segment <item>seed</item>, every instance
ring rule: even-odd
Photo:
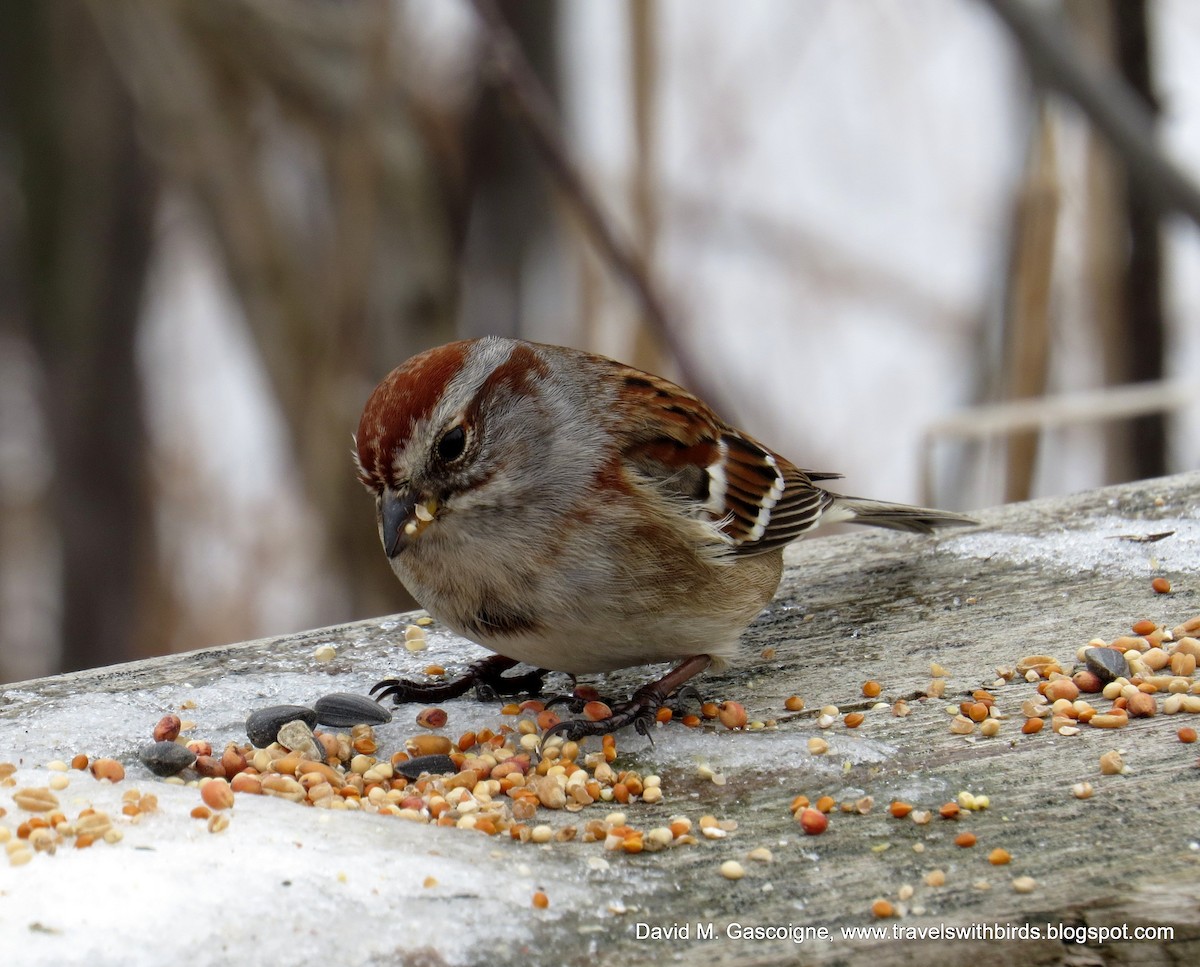
[[[847,728],[857,728],[864,720],[865,716],[860,712],[853,712],[846,715],[844,719],[844,723]]]
[[[931,821],[932,813],[928,810],[914,810],[911,814],[911,818],[914,823],[918,825],[926,825]]]
[[[1002,848],[994,848],[988,855],[988,859],[989,863],[995,866],[1005,865],[1009,863],[1011,859],[1011,854],[1006,850]]]
[[[1017,662],[1016,669],[1017,673],[1028,679],[1028,672],[1034,672],[1040,678],[1048,678],[1052,672],[1062,673],[1063,669],[1058,661],[1051,656],[1043,655],[1032,655],[1024,657]]]
[[[348,692],[337,692],[322,696],[313,703],[313,708],[316,718],[312,725],[318,724],[335,728],[352,728],[360,724],[378,725],[390,723],[393,717],[392,712],[385,706],[367,696]]]
[[[977,841],[975,834],[968,832],[964,832],[957,835],[954,841],[957,846],[964,848],[973,847]]]
[[[234,803],[234,794],[228,782],[222,778],[215,778],[203,783],[200,790],[203,801],[214,810],[222,810],[232,807]]]
[[[737,729],[746,727],[748,718],[745,708],[741,703],[734,701],[728,701],[718,704],[718,718],[727,729]]]
[[[813,737],[808,740],[807,745],[808,751],[813,755],[821,755],[828,752],[829,746],[827,741],[819,737]]]
[[[892,903],[883,898],[878,898],[871,904],[871,912],[877,918],[889,918],[895,916],[895,909]]]
[[[119,782],[124,778],[125,772],[121,763],[111,758],[101,758],[95,760],[91,763],[90,770],[97,780],[107,780],[113,783]]]
[[[1148,619],[1141,619],[1131,626],[1132,633],[1136,636],[1145,636],[1153,633],[1157,628],[1154,622]]]
[[[1022,876],[1015,878],[1012,882],[1012,886],[1015,892],[1025,894],[1033,892],[1036,887],[1036,882],[1031,876]]]
[[[1115,709],[1113,712],[1097,714],[1091,717],[1087,725],[1098,728],[1117,728],[1124,727],[1128,722],[1128,716],[1122,709]]]
[[[168,741],[172,742],[178,737],[181,726],[181,719],[176,715],[172,714],[168,714],[163,716],[153,729],[153,737],[155,741]]]
[[[964,735],[969,734],[974,731],[975,723],[970,719],[958,713],[951,721],[950,726],[950,733],[958,735]]]
[[[48,812],[59,807],[59,802],[56,796],[46,787],[21,788],[15,792],[12,797],[15,804],[21,809],[32,812]]]
[[[806,835],[818,835],[824,832],[828,826],[828,819],[826,815],[817,809],[806,807],[797,813],[797,819]]]
[[[1093,787],[1091,783],[1086,781],[1082,781],[1074,784],[1071,788],[1072,795],[1076,798],[1081,799],[1086,799],[1091,797],[1093,793]]]
[[[451,750],[451,743],[449,737],[438,735],[419,734],[410,738],[405,743],[406,750],[415,757],[423,757],[433,755],[447,755]]]
[[[256,795],[262,794],[262,783],[260,778],[256,775],[243,772],[234,776],[230,783],[231,788],[235,793],[239,793],[243,792]]]
[[[1180,742],[1187,743],[1194,743],[1197,739],[1197,731],[1190,727],[1183,727],[1178,730],[1177,735]]]
[[[999,720],[993,718],[989,718],[980,725],[980,733],[986,737],[994,737],[999,733],[1001,725]]]
[[[773,859],[773,855],[770,849],[766,847],[758,847],[747,853],[747,858],[753,861],[765,863],[770,863]]]
[[[337,653],[336,647],[330,644],[324,644],[317,647],[313,654],[314,660],[320,663],[326,663],[330,662],[336,657]]]
[[[549,905],[549,899],[546,893],[542,891],[536,891],[532,897],[532,904],[534,908],[541,909],[546,909]]]
[[[826,795],[819,798],[815,805],[816,809],[823,813],[829,813],[836,807],[836,800],[831,796]]]
[[[1111,750],[1100,756],[1100,770],[1102,775],[1115,775],[1123,773],[1125,770],[1123,759],[1119,751]]]
[[[872,698],[878,697],[882,693],[882,688],[879,682],[872,680],[868,680],[862,684],[862,693],[865,697]]]
[[[1157,712],[1157,702],[1152,695],[1139,691],[1128,699],[1126,709],[1131,717],[1153,717]]]
[[[443,728],[446,724],[448,720],[448,715],[444,709],[434,707],[423,709],[416,715],[416,724],[421,727],[432,730]]]
[[[797,695],[793,694],[786,699],[784,703],[785,709],[789,711],[796,712],[803,710],[805,706],[804,700]]]
[[[1069,678],[1060,678],[1051,681],[1047,684],[1043,693],[1052,702],[1062,699],[1072,702],[1078,698],[1080,691],[1077,685]]]
[[[606,703],[599,701],[588,701],[583,708],[582,713],[585,718],[591,721],[600,721],[611,717],[611,709]]]
[[[898,699],[892,706],[891,711],[893,716],[898,717],[905,717],[909,715],[911,710],[907,702],[902,699]]]
[[[961,810],[958,802],[947,802],[940,807],[939,814],[943,819],[957,819]]]
[[[735,860],[727,860],[720,865],[720,874],[727,879],[732,880],[737,880],[745,877],[745,871],[741,864]]]
[[[213,834],[221,832],[228,828],[230,821],[228,814],[224,813],[219,813],[210,817],[207,824],[208,831]],[[111,832],[119,832],[117,829]]]
[[[901,801],[893,801],[889,807],[889,811],[894,818],[904,818],[912,812],[914,807],[909,803]]]
[[[67,788],[70,782],[69,776],[62,774],[55,774],[50,777],[48,784],[51,789],[57,791],[61,791]]]
[[[88,757],[81,753],[73,757],[71,761],[71,768],[75,770],[81,771],[87,768],[89,763]]]
[[[934,887],[942,887],[945,883],[946,877],[944,872],[940,869],[934,869],[924,876],[924,882],[927,886]]]
[[[970,720],[976,723],[980,723],[989,717],[989,708],[987,704],[981,702],[967,703],[966,715]]]

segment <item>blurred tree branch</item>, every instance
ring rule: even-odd
[[[115,662],[146,653],[147,603],[157,578],[146,468],[147,439],[134,346],[159,181],[136,136],[133,107],[113,69],[94,26],[76,1],[53,4],[6,4],[0,7],[0,125],[9,132],[21,199],[20,214],[6,229],[20,236],[17,293],[11,295],[44,370],[49,440],[36,441],[54,455],[53,514],[61,550],[61,668],[74,669]]]
[[[1200,226],[1200,190],[1182,169],[1162,152],[1157,141],[1153,116],[1143,100],[1115,73],[1084,57],[1063,30],[1047,17],[1035,11],[1026,0],[983,0],[1007,26],[1017,42],[1032,74],[1038,82],[1065,95],[1075,102],[1098,129],[1104,133],[1129,169],[1130,175],[1162,208],[1180,212]]]
[[[591,187],[563,138],[553,104],[494,0],[470,0],[484,28],[489,57],[487,67],[491,80],[507,93],[516,116],[531,139],[549,173],[579,217],[593,243],[632,292],[642,308],[644,317],[679,365],[683,381],[719,411],[732,416],[727,394],[705,377],[705,371],[677,331],[649,269],[630,240],[621,233]]]
[[[383,0],[344,5],[300,1],[283,6],[242,0],[95,0],[89,7],[138,106],[141,130],[169,181],[197,202],[213,234],[280,405],[301,476],[284,484],[304,493],[313,504],[326,537],[320,556],[340,612],[321,616],[324,621],[395,610],[410,603],[380,559],[369,506],[354,475],[348,452],[362,403],[375,381],[403,358],[453,335],[458,270],[443,193],[405,97],[394,5]]]

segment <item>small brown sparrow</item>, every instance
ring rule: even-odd
[[[703,401],[667,380],[583,351],[496,337],[454,342],[417,355],[390,372],[369,397],[357,428],[355,456],[361,481],[375,497],[379,535],[394,572],[421,605],[451,629],[495,652],[459,679],[434,685],[387,679],[371,689],[400,702],[445,700],[482,684],[505,694],[537,687],[548,669],[578,675],[671,660],[679,664],[600,722],[570,720],[554,729],[572,739],[636,724],[643,732],[666,697],[705,667],[720,668],[736,656],[739,636],[775,594],[782,575],[783,547],[823,522],[848,521],[927,534],[937,527],[976,523],[957,514],[834,494],[816,483],[839,475],[802,470],[718,417]],[[521,661],[539,670],[516,678],[501,675]]]

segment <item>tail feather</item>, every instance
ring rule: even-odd
[[[902,504],[885,502],[862,498],[835,495],[833,502],[823,516],[823,523],[842,521],[922,534],[932,534],[938,527],[969,526],[979,524],[976,520],[960,514]]]

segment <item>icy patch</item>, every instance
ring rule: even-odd
[[[965,558],[980,559],[999,559],[1017,564],[1048,566],[1074,572],[1098,571],[1143,576],[1150,570],[1190,567],[1200,553],[1200,520],[1189,518],[1131,519],[1114,516],[1088,520],[1086,528],[1053,530],[1034,535],[984,531],[960,535],[940,543],[939,549]]]

